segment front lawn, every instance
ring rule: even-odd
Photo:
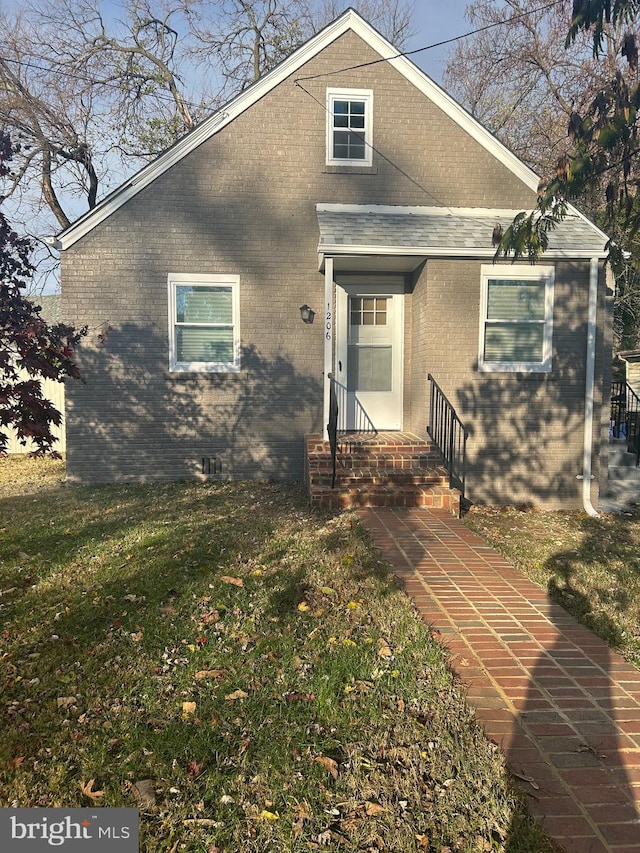
[[[500,751],[484,737],[449,670],[445,651],[413,611],[353,516],[311,514],[299,486],[265,484],[171,484],[82,488],[64,486],[62,462],[0,459],[0,682],[0,806],[132,806],[141,809],[141,851],[232,853],[276,851],[498,851],[537,853],[554,849],[535,830],[511,790]]]

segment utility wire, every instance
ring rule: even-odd
[[[408,180],[412,183],[422,192],[429,196],[440,206],[444,206],[442,202],[432,193],[394,162],[386,155],[363,137],[358,134],[366,146],[381,157]],[[326,112],[328,116],[331,116],[331,112],[326,105],[317,98],[296,80],[295,85],[311,98]]]
[[[563,4],[565,0],[556,0],[552,3],[488,24],[460,35],[408,51],[400,52],[391,57],[379,59],[346,67],[333,71],[320,74],[297,78],[294,82],[311,80],[331,76],[349,71],[355,70],[400,58],[405,58],[424,51],[433,49],[470,37],[474,36],[491,29],[518,21],[531,15],[543,12]]]
[[[530,15],[543,12],[562,4],[565,0],[556,0],[545,5],[466,32],[462,34],[412,50],[398,53],[393,56],[351,66],[322,74],[297,78],[294,82],[310,80],[334,75],[403,57],[408,57],[471,37],[496,27],[506,25],[524,18]],[[18,66],[20,68],[30,69],[47,73],[52,73],[52,67],[39,64],[35,62],[18,60],[0,55],[0,62]],[[58,63],[51,64],[59,67],[53,72],[62,77],[74,80],[86,82],[86,78],[76,73],[66,70]],[[108,88],[122,89],[116,81],[101,81],[98,85]],[[175,103],[173,98],[158,91],[154,96],[169,103]],[[204,104],[184,100],[188,107],[200,110]]]

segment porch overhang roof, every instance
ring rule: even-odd
[[[495,253],[492,237],[495,226],[499,223],[505,231],[520,211],[483,208],[419,207],[378,205],[318,204],[316,208],[320,234],[318,247],[319,269],[323,271],[326,257],[333,257],[335,271],[362,271],[411,272],[428,258],[467,258],[493,260]],[[572,211],[549,235],[549,244],[543,259],[585,259],[606,257],[607,236],[577,211]]]

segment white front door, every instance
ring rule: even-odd
[[[338,387],[339,429],[355,431],[376,430],[401,430],[403,425],[403,339],[404,305],[403,284],[361,284],[338,285],[337,290],[337,336],[335,374]]]

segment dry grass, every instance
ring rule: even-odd
[[[27,454],[0,457],[0,498],[6,498],[44,492],[60,488],[64,482],[65,476],[65,464],[63,459],[53,459],[49,457],[31,457]]]

